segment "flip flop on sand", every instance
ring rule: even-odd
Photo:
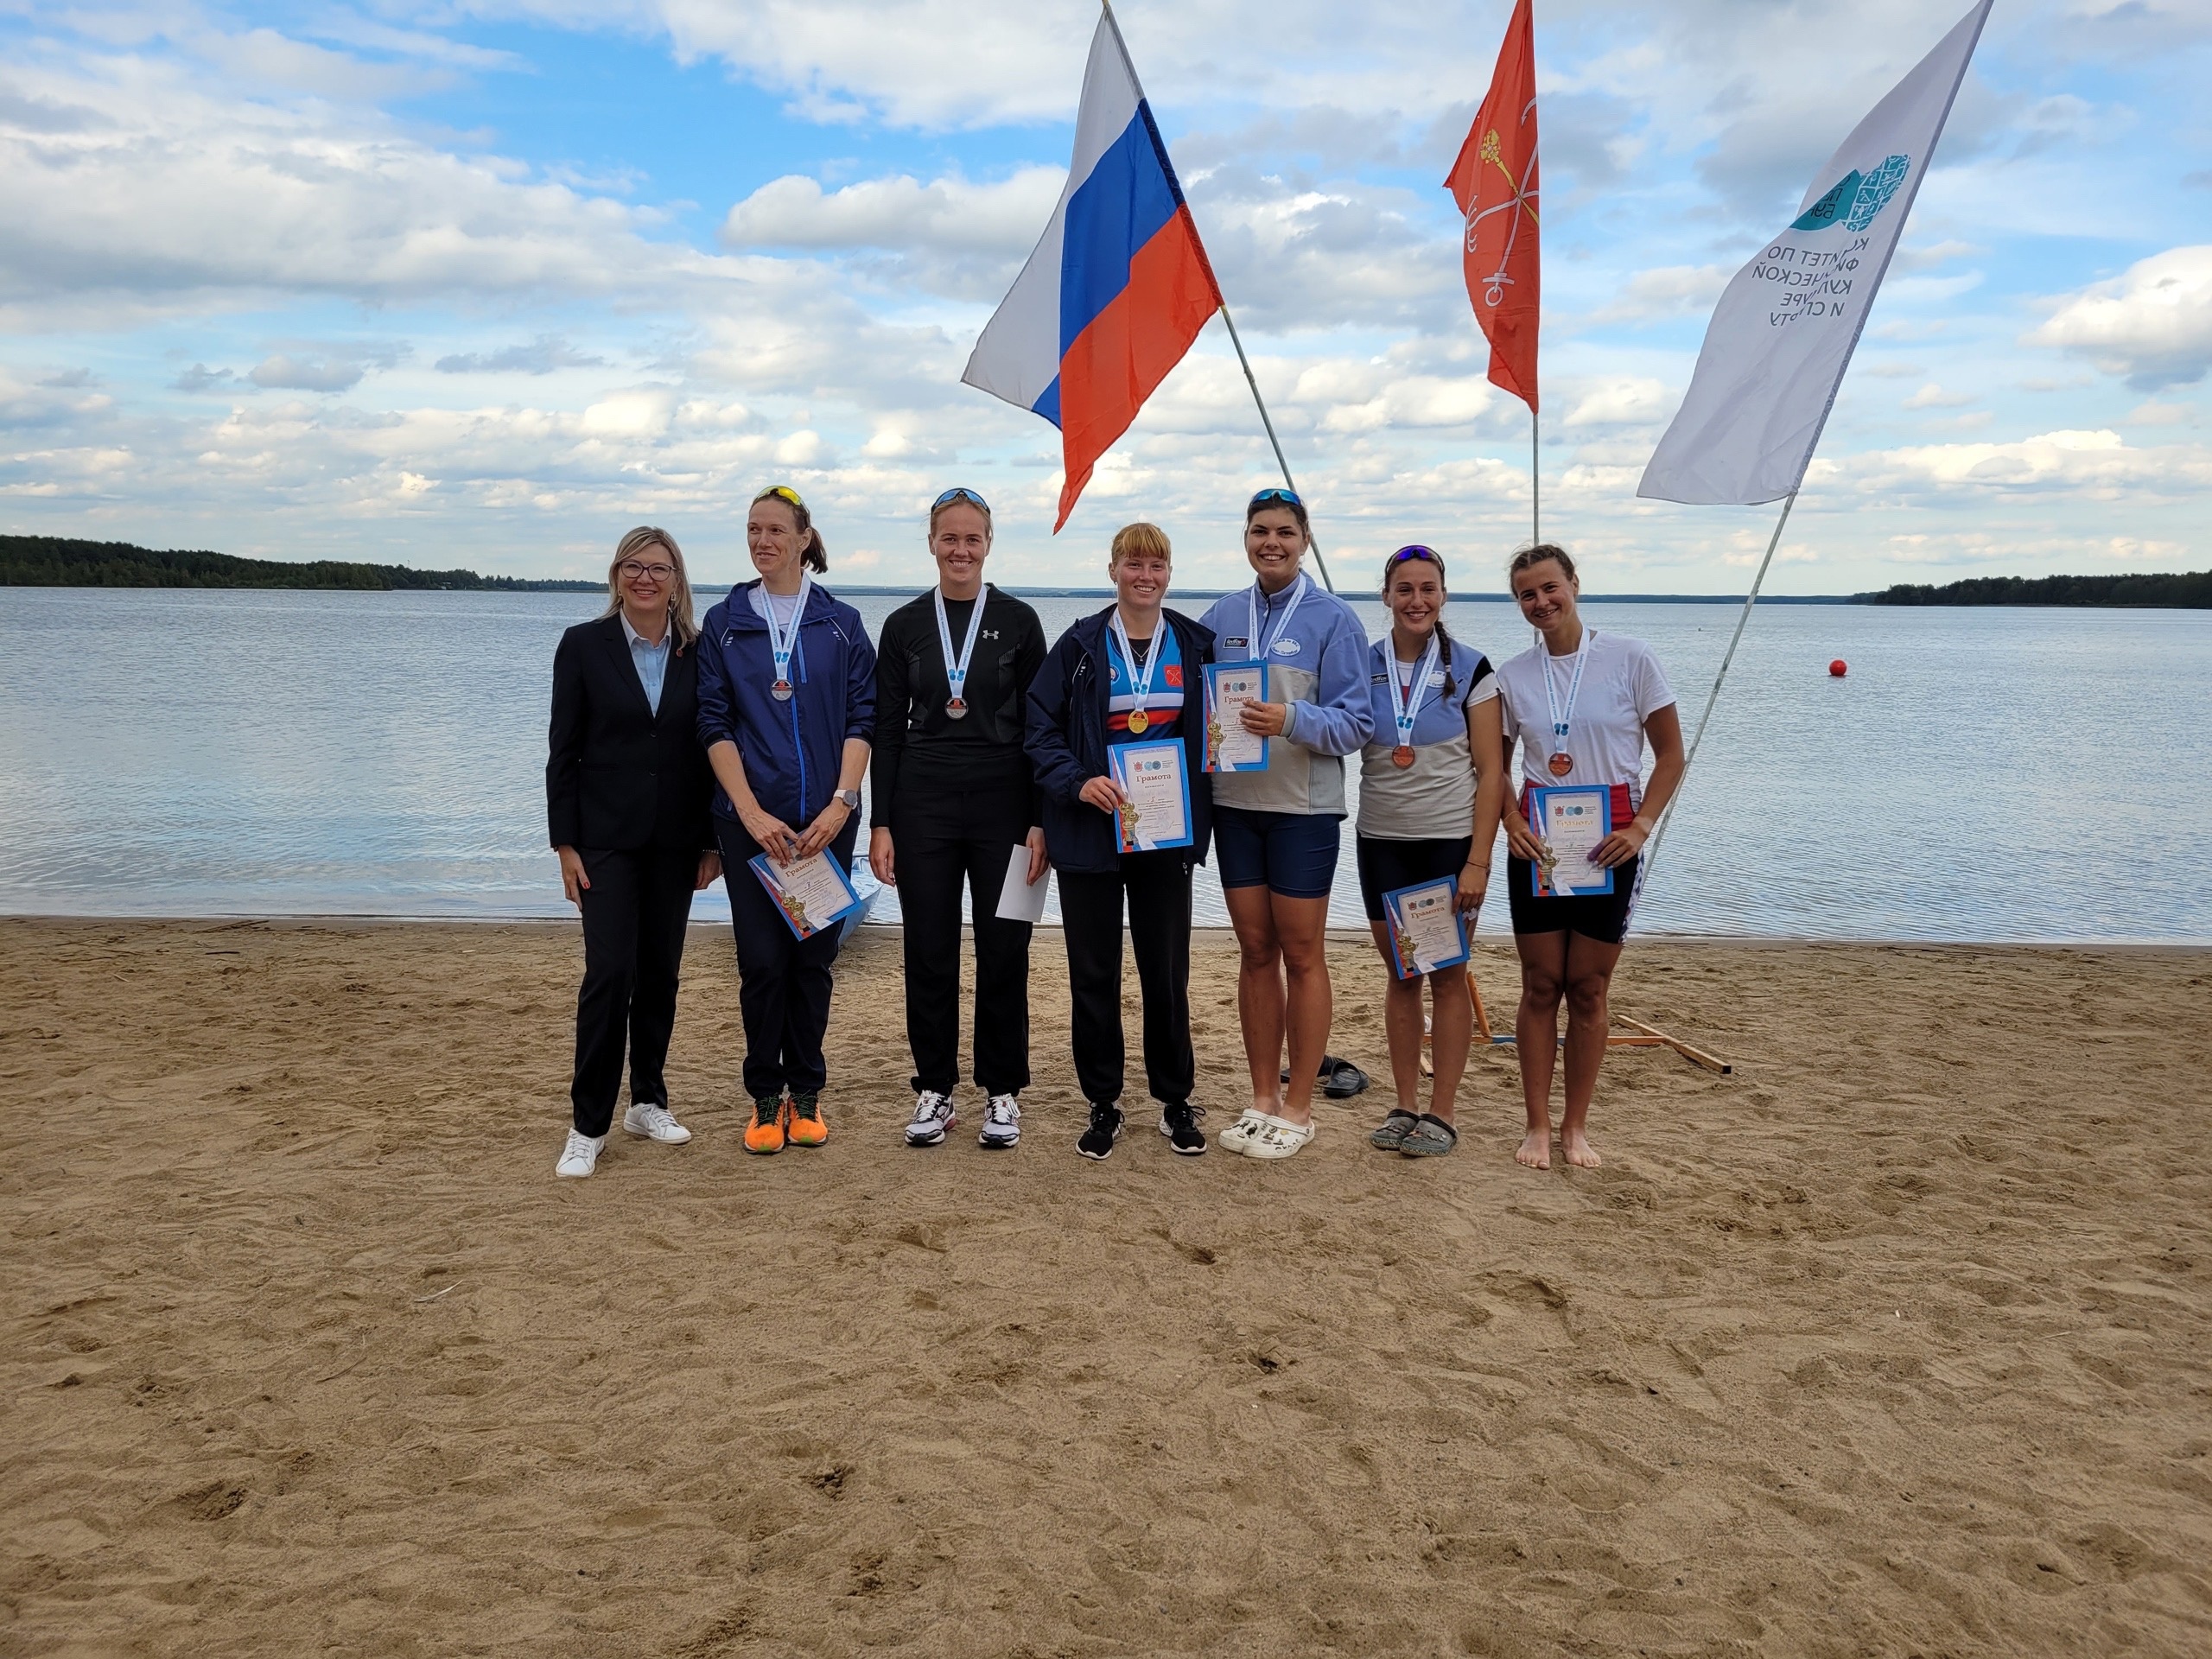
[[[1316,1076],[1321,1081],[1324,1094],[1330,1099],[1347,1099],[1364,1091],[1370,1084],[1367,1074],[1351,1061],[1332,1055],[1324,1055]],[[1281,1072],[1281,1080],[1287,1084],[1290,1079],[1287,1068]]]
[[[1421,1122],[1418,1115],[1395,1108],[1386,1116],[1382,1125],[1370,1133],[1370,1142],[1375,1148],[1387,1152],[1400,1150],[1408,1134]]]

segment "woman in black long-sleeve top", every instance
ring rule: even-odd
[[[628,1040],[632,1103],[622,1119],[626,1133],[677,1146],[691,1137],[670,1111],[664,1068],[674,1020],[681,958],[693,893],[718,877],[721,864],[709,817],[713,778],[696,733],[697,633],[681,550],[665,530],[639,526],[621,538],[609,569],[610,604],[601,619],[568,629],[556,652],[547,779],[549,830],[568,899],[582,911],[587,965],[578,999],[571,1128],[555,1173],[563,1178],[591,1175],[611,1127]]]
[[[1046,655],[1042,625],[1032,607],[982,581],[993,536],[990,511],[976,492],[956,488],[939,496],[930,513],[930,548],[939,574],[933,590],[891,613],[878,644],[870,845],[870,864],[880,881],[897,887],[904,924],[905,989],[916,1103],[904,1133],[910,1147],[939,1145],[957,1120],[962,889],[970,894],[976,959],[974,1079],[987,1098],[977,1140],[985,1149],[1013,1149],[1020,1138],[1020,1093],[1029,1083],[1028,991],[1030,925],[996,915],[1014,847],[1028,848],[1027,880],[1033,882],[1046,868],[1045,840],[1031,764],[1024,748],[1026,689]]]

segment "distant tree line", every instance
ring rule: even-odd
[[[2212,571],[2196,573],[1975,578],[1942,585],[1904,584],[1857,596],[1865,603],[1901,606],[2018,606],[2212,608]]]
[[[601,583],[563,581],[533,581],[483,575],[467,569],[423,570],[404,566],[333,561],[296,563],[248,559],[207,550],[156,550],[128,543],[31,536],[0,536],[0,585],[123,588],[267,588],[373,591],[419,590],[596,591]]]

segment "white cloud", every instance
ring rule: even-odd
[[[1947,493],[2070,493],[2089,499],[2108,501],[2212,489],[2212,448],[2196,443],[2134,448],[2113,430],[2056,430],[2016,441],[1912,446],[1816,463],[1830,477],[1875,489],[1940,490]]]
[[[1659,266],[1633,273],[1618,289],[1615,297],[1590,315],[1592,323],[1637,322],[1694,313],[1713,306],[1734,273],[1734,268],[1719,264]]]
[[[340,358],[319,357],[295,357],[285,353],[270,356],[251,371],[247,378],[256,385],[266,389],[286,389],[341,393],[359,383],[365,372],[359,363]]]
[[[1973,403],[1973,398],[1969,395],[1948,392],[1933,381],[1925,384],[1901,403],[1900,407],[1909,410],[1960,408]]]
[[[2177,247],[2139,262],[2118,279],[2094,285],[2066,301],[2025,339],[2031,343],[2069,350],[2088,356],[2107,372],[2126,376],[2130,385],[2145,391],[2200,380],[2212,366],[2212,244]]]

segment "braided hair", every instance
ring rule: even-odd
[[[1445,564],[1440,556],[1426,545],[1414,544],[1400,548],[1385,560],[1381,592],[1387,597],[1391,575],[1399,565],[1408,563],[1428,563],[1435,568],[1440,586],[1446,582]],[[1452,667],[1453,642],[1440,613],[1435,622],[1440,664],[1446,673],[1442,698],[1447,705],[1457,694],[1456,678]]]

